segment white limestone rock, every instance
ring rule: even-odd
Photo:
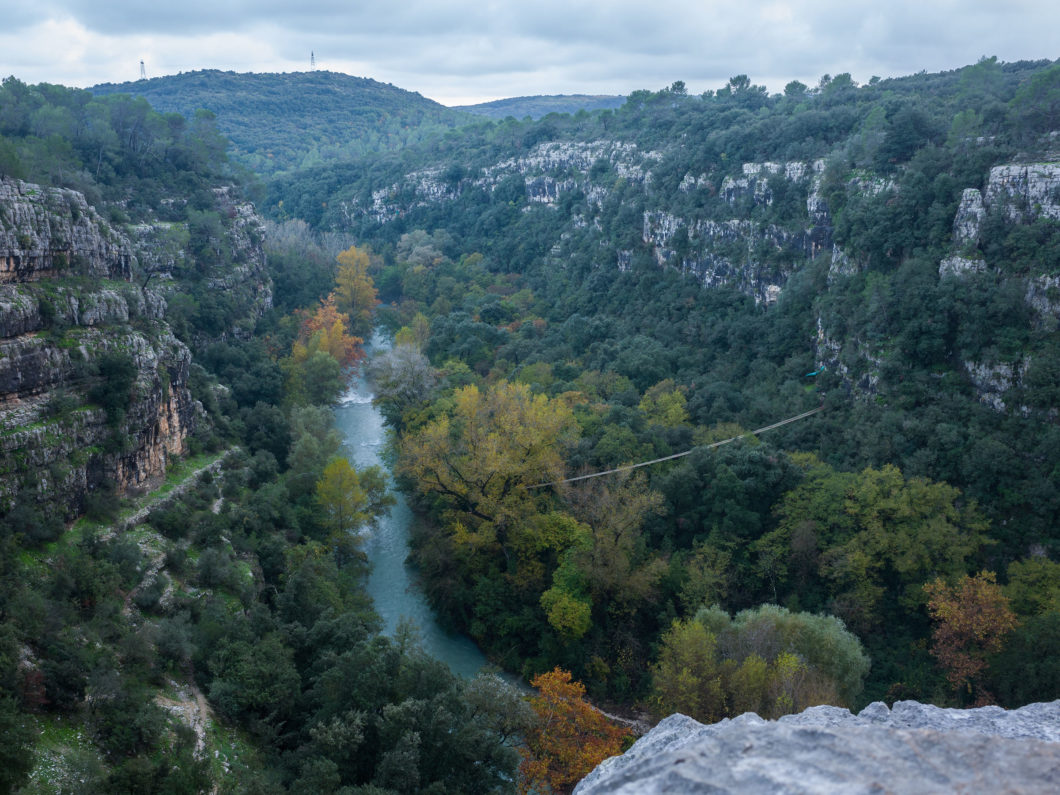
[[[981,402],[1000,412],[1006,409],[1005,395],[1008,391],[1021,384],[1030,366],[1031,361],[1028,357],[1014,363],[1000,362],[992,363],[965,361],[964,366]]]
[[[1060,219],[1060,163],[1046,163],[1012,164],[991,168],[985,199],[987,208],[1001,202],[1008,219],[1018,222],[1027,222],[1040,217]]]
[[[978,189],[971,188],[963,191],[961,201],[956,214],[953,226],[953,241],[957,246],[974,245],[979,244],[981,224],[986,212],[982,195]]]
[[[604,761],[575,788],[574,795],[652,795],[656,793],[847,793],[1052,792],[1060,778],[1060,701],[1008,711],[995,707],[966,710],[943,709],[914,702],[897,702],[891,710],[882,703],[872,704],[857,715],[837,707],[816,707],[778,721],[765,721],[752,713],[707,726],[679,714],[664,720],[623,755]]]
[[[969,258],[955,255],[943,259],[939,265],[939,276],[961,276],[971,273],[981,273],[986,271],[986,265],[985,260],[978,258]]]

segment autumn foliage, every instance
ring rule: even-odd
[[[1008,634],[1018,622],[992,571],[984,571],[974,577],[964,576],[952,588],[939,578],[923,587],[928,599],[928,610],[935,623],[932,633],[932,653],[946,671],[947,679],[958,694],[972,699],[978,705],[993,703],[993,698],[983,685],[987,669],[987,657],[1000,651]]]
[[[347,325],[353,333],[364,335],[370,334],[374,323],[373,312],[379,302],[374,284],[368,270],[372,262],[372,257],[369,249],[352,246],[337,256],[339,267],[336,277],[336,286],[335,293],[339,307],[349,318]]]
[[[314,312],[301,311],[302,318],[297,345],[307,350],[315,345],[315,350],[323,350],[330,354],[345,370],[353,367],[364,357],[362,337],[348,335],[349,319],[347,314],[337,311],[335,292],[322,300]]]
[[[571,678],[571,674],[557,667],[553,671],[536,676],[530,682],[539,692],[529,700],[539,722],[526,734],[526,746],[522,752],[520,792],[525,793],[550,792],[567,793],[601,761],[622,751],[623,741],[631,735],[630,730],[615,725],[584,699],[585,686]]]

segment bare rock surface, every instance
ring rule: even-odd
[[[1024,793],[1055,792],[1060,778],[1060,700],[1007,711],[994,706],[968,710],[946,709],[914,702],[897,702],[892,709],[877,701],[856,715],[837,707],[818,707],[775,721],[766,721],[752,713],[706,726],[680,713],[666,718],[623,755],[604,761],[576,787],[575,795],[678,793],[899,793],[994,792]]]

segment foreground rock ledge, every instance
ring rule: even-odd
[[[989,792],[1024,793],[1056,792],[1060,784],[1060,700],[1008,711],[995,707],[961,710],[940,708],[909,701],[896,703],[892,709],[878,701],[856,715],[837,707],[817,707],[772,722],[751,713],[707,726],[679,713],[665,719],[621,756],[605,760],[575,788],[575,795],[678,793],[898,793]]]

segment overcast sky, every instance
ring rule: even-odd
[[[148,77],[209,68],[245,72],[305,71],[314,52],[317,67],[388,82],[450,105],[514,96],[565,93],[626,94],[639,88],[658,89],[682,79],[694,94],[723,85],[730,76],[743,73],[776,93],[793,78],[814,86],[823,74],[851,73],[855,81],[955,68],[994,54],[1003,61],[1060,58],[1060,2],[1056,0],[781,0],[503,0],[240,0],[184,0],[156,6],[149,0],[0,0],[0,76],[86,87],[97,83],[136,80],[143,59]]]

